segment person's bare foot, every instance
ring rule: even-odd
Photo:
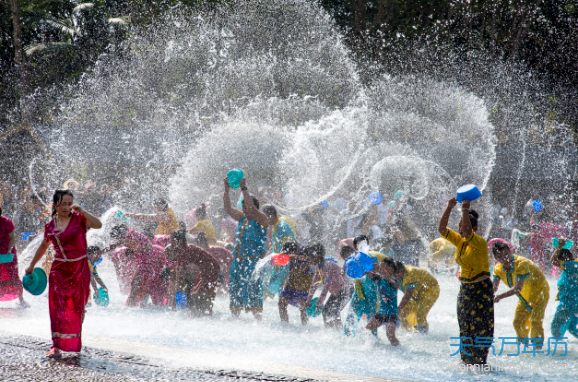
[[[30,308],[30,305],[23,299],[21,299],[20,302],[21,307],[24,309]]]
[[[62,355],[59,350],[58,348],[51,348],[51,350],[46,353],[46,357],[49,358],[60,358]]]

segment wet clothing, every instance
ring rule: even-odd
[[[228,293],[231,266],[233,261],[233,257],[231,252],[225,248],[220,246],[210,246],[207,250],[220,264],[220,273],[218,285],[220,290],[225,293]]]
[[[490,276],[490,272],[487,243],[487,241],[473,231],[467,239],[463,238],[456,232],[446,227],[446,233],[442,236],[456,247],[456,251],[454,255],[455,262],[461,267],[459,280],[464,283],[475,282],[481,278],[486,276]]]
[[[336,295],[331,295],[327,300],[323,308],[322,314],[324,323],[328,323],[334,321],[340,321],[340,315],[341,311],[345,306],[349,300],[352,292],[351,289],[343,289]]]
[[[545,271],[546,246],[550,243],[553,237],[568,237],[568,233],[564,227],[558,224],[550,223],[535,223],[534,221],[530,221],[530,225],[536,225],[540,227],[539,231],[535,231],[530,240],[531,253],[530,257],[533,262],[540,267],[541,271]]]
[[[14,232],[15,227],[11,219],[0,214],[0,255],[9,254],[14,254],[12,262],[0,264],[0,301],[9,301],[18,298],[19,295],[22,295],[23,289],[22,284],[18,272],[18,263],[16,245],[9,249],[10,236],[9,238],[10,233]]]
[[[216,235],[215,230],[211,221],[207,218],[204,219],[199,221],[194,225],[194,228],[200,232],[201,232],[205,233],[205,236],[209,244],[214,245],[216,244]]]
[[[175,231],[179,230],[180,226],[176,217],[172,209],[168,208],[166,212],[169,216],[170,219],[169,223],[165,223],[159,222],[156,234],[159,235],[168,235]]]
[[[85,308],[90,292],[90,272],[88,264],[86,235],[88,228],[87,218],[73,210],[69,223],[63,232],[58,231],[54,219],[45,225],[44,234],[44,240],[52,243],[54,250],[54,262],[50,270],[48,295],[53,347],[64,351],[77,352],[81,351],[81,340],[82,324],[84,317]]]
[[[155,235],[153,240],[152,243],[153,245],[157,245],[163,247],[163,248],[168,246],[170,243],[170,235],[166,234],[168,235]]]
[[[289,304],[298,307],[298,300],[306,301],[307,299],[309,290],[313,281],[314,273],[314,269],[309,262],[298,260],[293,260],[288,264],[289,270],[289,275],[281,292],[280,291],[280,296],[288,299]]]
[[[115,266],[115,270],[121,293],[127,295],[130,293],[131,285],[134,275],[138,267],[139,259],[137,255],[130,257],[126,256],[127,247],[121,247],[114,250],[110,258]]]
[[[405,271],[403,278],[399,283],[399,288],[404,294],[409,290],[413,289],[412,297],[399,314],[402,326],[408,330],[414,330],[422,332],[429,332],[429,325],[427,321],[427,315],[439,297],[440,289],[438,281],[425,269],[407,265]]]
[[[437,269],[439,265],[444,263],[450,266],[455,266],[455,263],[453,259],[456,249],[456,247],[444,238],[439,238],[432,241],[429,246],[430,252],[428,259],[428,267]]]
[[[244,309],[247,311],[262,312],[263,306],[263,293],[261,281],[259,277],[255,278],[253,274],[258,261],[266,252],[266,248],[267,234],[266,227],[262,227],[255,219],[248,220],[244,215],[240,220],[237,228],[235,246],[233,252],[234,259],[231,266],[229,286],[230,302],[230,309],[236,311]]]
[[[278,294],[283,287],[289,274],[289,266],[270,266],[263,270],[267,274],[262,279],[264,291],[271,296]],[[288,223],[279,219],[277,223],[271,228],[271,244],[272,242],[271,251],[273,253],[280,253],[285,242],[295,240],[295,235],[292,229]]]
[[[469,337],[472,339],[463,339],[461,343],[465,344],[461,350],[461,358],[464,363],[469,364],[486,364],[489,347],[474,347],[473,344],[477,337],[494,337],[494,295],[492,282],[487,279],[473,283],[461,283],[458,299],[457,309],[460,332],[460,337]]]
[[[551,326],[552,335],[558,337],[562,337],[567,330],[574,336],[578,338],[578,259],[571,261],[564,261],[562,273],[558,281],[558,294],[560,302],[556,310]]]
[[[514,287],[516,283],[521,280],[525,280],[521,291],[516,294],[519,300],[515,310],[514,323],[514,327],[519,338],[523,338],[527,337],[531,327],[531,338],[544,338],[543,322],[545,310],[549,299],[549,285],[543,273],[539,267],[530,260],[520,256],[512,255],[512,263],[510,271],[506,271],[502,263],[498,263],[494,268],[494,280],[500,280],[510,288]]]
[[[376,314],[385,315],[398,315],[397,292],[397,288],[393,286],[385,279],[379,277],[375,282],[376,282],[378,290],[379,303],[379,307]]]
[[[279,219],[277,223],[272,227],[272,247],[271,249],[272,253],[280,253],[282,249],[283,244],[288,241],[295,241],[295,233],[287,222]]]
[[[311,285],[307,299],[307,305],[312,300],[319,284],[323,284],[323,289],[317,301],[318,308],[319,306],[320,308],[325,301],[328,291],[331,295],[338,296],[342,290],[344,285],[344,281],[341,268],[334,259],[326,258],[320,266],[316,266],[312,287]]]

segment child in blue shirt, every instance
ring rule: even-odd
[[[550,260],[553,265],[560,267],[563,271],[558,282],[558,291],[559,304],[556,310],[551,326],[552,335],[556,337],[562,337],[567,331],[578,339],[578,262],[568,249],[562,249],[567,240],[559,239],[559,246],[554,252]]]
[[[379,302],[377,312],[369,321],[365,328],[372,331],[384,324],[386,325],[386,334],[390,342],[394,346],[399,346],[400,342],[395,335],[396,328],[399,321],[397,301],[397,290],[399,284],[393,276],[403,265],[386,257],[373,271],[366,273],[377,283]]]

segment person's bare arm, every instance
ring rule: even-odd
[[[25,269],[25,274],[30,274],[32,273],[37,262],[43,257],[50,245],[50,242],[43,240],[40,245],[35,254],[29,266]]]
[[[497,292],[498,288],[499,288],[500,280],[498,279],[494,279],[493,282],[493,287],[494,293]]]
[[[101,278],[97,275],[98,276],[94,276],[90,279],[94,279],[104,290],[108,292],[108,289]]]
[[[223,204],[225,212],[232,218],[237,221],[240,221],[243,216],[243,212],[233,207],[232,207],[229,194],[230,187],[228,183],[228,179],[226,176],[224,179],[224,185]]]
[[[246,179],[244,178],[240,180],[239,184],[242,189],[243,196],[245,203],[245,207],[251,216],[263,227],[268,227],[268,217],[263,212],[259,211],[253,202],[251,197],[246,187]]]
[[[469,212],[470,202],[469,200],[463,200],[462,203],[462,214],[461,221],[462,231],[464,235],[465,238],[469,238],[473,230],[469,216]]]
[[[15,245],[16,241],[15,231],[13,229],[13,231],[9,233],[9,239],[8,252],[6,253],[11,253],[11,252]]]
[[[176,294],[178,283],[178,276],[177,272],[173,269],[170,273],[168,292],[168,305],[171,309],[176,310]]]
[[[84,210],[79,206],[77,205],[73,205],[72,207],[76,212],[81,214],[84,215],[87,220],[88,224],[89,227],[95,229],[99,229],[102,227],[102,223],[99,219],[88,212]]]
[[[410,289],[405,291],[404,295],[398,306],[398,310],[401,311],[407,304],[410,300],[413,294],[414,290],[414,288],[412,288]]]
[[[439,221],[438,226],[438,231],[441,235],[445,235],[446,233],[447,227],[451,213],[452,209],[456,206],[457,202],[457,198],[456,197],[452,197],[452,198],[448,200],[448,203],[446,208]]]
[[[97,299],[101,298],[100,297],[96,281],[95,282],[95,277],[91,277],[90,283],[94,291],[95,298]]]
[[[525,282],[525,279],[517,279],[515,285],[507,291],[494,297],[494,302],[496,303],[500,301],[500,300],[511,296],[516,294],[520,292]]]

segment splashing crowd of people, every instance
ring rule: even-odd
[[[211,204],[202,203],[179,220],[166,199],[154,199],[152,214],[118,212],[115,226],[106,227],[107,246],[99,246],[87,240],[87,230],[103,228],[100,217],[113,203],[95,192],[94,182],[81,187],[80,183],[70,180],[54,193],[50,204],[24,193],[20,232],[34,232],[43,239],[24,273],[30,274],[44,256],[43,268],[49,275],[48,297],[53,346],[46,356],[59,357],[64,352],[80,352],[82,324],[87,307],[91,305],[90,287],[94,290],[94,303],[102,303],[109,291],[98,274],[97,265],[104,259],[112,262],[121,293],[127,295],[126,306],[190,311],[190,317],[212,316],[216,295],[228,296],[231,315],[238,318],[242,312],[251,313],[258,321],[262,320],[264,298],[278,298],[279,317],[282,322],[289,322],[289,305],[298,309],[302,325],[307,325],[311,317],[320,314],[327,329],[343,331],[346,336],[355,336],[360,322],[366,320],[365,329],[376,337],[382,325],[390,344],[398,347],[397,329],[424,334],[429,333],[428,314],[441,294],[436,276],[443,273],[455,275],[461,283],[456,305],[461,338],[465,338],[460,355],[464,364],[486,364],[489,347],[475,346],[479,339],[494,337],[494,303],[515,295],[518,299],[513,326],[518,338],[533,342],[540,349],[544,340],[543,315],[551,297],[544,264],[551,264],[558,279],[558,305],[551,327],[553,335],[560,337],[567,331],[578,338],[578,260],[566,246],[571,235],[577,236],[576,225],[568,232],[543,219],[543,214],[533,213],[530,218],[531,231],[511,230],[517,241],[496,237],[486,241],[479,230],[480,217],[468,200],[449,199],[438,225],[439,237],[424,245],[425,239],[413,221],[410,204],[397,194],[390,203],[366,204],[365,213],[339,222],[337,231],[330,228],[325,215],[331,210],[336,215],[347,215],[360,201],[337,200],[331,204],[324,202],[306,209],[299,217],[282,215],[282,210],[273,203],[261,206],[261,200],[250,193],[246,179],[239,180],[241,198],[235,206],[231,201],[229,180],[225,177],[222,209],[211,211]],[[0,254],[13,254],[13,261],[0,264],[0,301],[17,297],[24,308],[29,306],[24,299],[18,268],[16,228],[9,217],[2,215],[0,222]],[[372,263],[371,269],[354,276],[347,269],[347,264],[362,254]],[[452,212],[459,203],[461,212],[456,232],[448,226]],[[523,240],[530,240],[530,256],[519,255]],[[28,213],[45,223],[43,228],[34,227]],[[547,243],[558,236],[558,245],[549,253]],[[223,219],[216,229],[209,217],[218,215]],[[497,293],[501,281],[509,288],[503,293]],[[282,264],[274,260],[283,254],[289,261]],[[82,192],[82,203],[74,197],[77,191]],[[398,289],[404,296],[398,302]]]

